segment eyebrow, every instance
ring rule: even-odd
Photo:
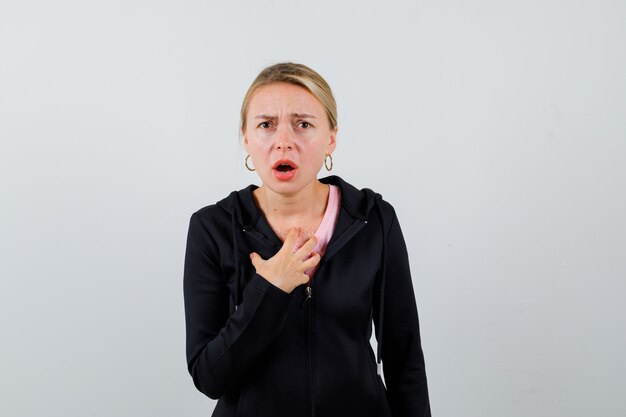
[[[301,118],[311,118],[316,119],[316,116],[313,115],[308,113],[292,113],[291,115],[292,117]],[[254,119],[266,119],[273,120],[277,119],[277,116],[273,115],[262,114],[255,116]]]

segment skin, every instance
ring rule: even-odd
[[[332,154],[336,146],[337,128],[331,128],[324,107],[315,97],[302,87],[282,82],[267,85],[258,89],[250,101],[246,117],[246,128],[242,133],[244,145],[263,184],[252,193],[257,204],[271,224],[278,225],[287,232],[282,248],[272,258],[265,260],[253,251],[250,256],[257,273],[285,292],[291,293],[297,286],[308,282],[309,277],[303,272],[319,263],[320,255],[312,251],[317,239],[313,236],[294,252],[302,233],[300,225],[314,224],[322,218],[330,189],[316,178],[327,154]],[[294,161],[298,168],[294,177],[288,181],[280,181],[274,177],[272,166],[276,161],[285,158]]]

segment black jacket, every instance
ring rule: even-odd
[[[200,209],[191,216],[185,257],[184,284],[188,369],[197,388],[211,398],[218,400],[213,417],[298,417],[302,416],[331,417],[414,417],[431,416],[417,312],[405,242],[393,207],[370,189],[359,190],[337,176],[328,176],[319,181],[340,186],[341,206],[334,233],[311,281],[312,297],[305,302],[305,285],[299,286],[291,293],[286,293],[256,273],[248,255],[253,250],[267,260],[283,246],[253,200],[252,192],[257,186],[251,185],[230,195],[217,203]],[[379,363],[382,358],[386,388],[377,372],[376,361],[370,343],[372,319],[375,324]]]

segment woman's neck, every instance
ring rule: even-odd
[[[267,218],[280,219],[285,222],[292,223],[322,216],[325,211],[330,189],[328,185],[322,183],[317,179],[308,186],[302,189],[296,194],[286,196],[276,192],[263,185],[252,192],[258,206]]]

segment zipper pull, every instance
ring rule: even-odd
[[[305,289],[305,298],[302,303],[300,307],[304,307],[312,295],[312,290],[311,286],[307,284],[306,288]]]

